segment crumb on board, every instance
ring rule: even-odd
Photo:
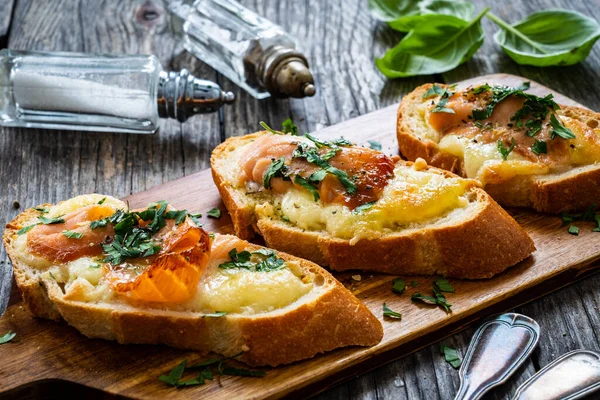
[[[357,281],[361,281],[362,279],[361,275],[359,274],[355,274],[357,275],[353,275],[351,276],[353,280]]]

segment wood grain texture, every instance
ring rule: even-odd
[[[432,81],[452,82],[488,73],[503,72],[515,73],[543,83],[596,110],[600,110],[600,91],[589,89],[597,84],[600,72],[600,53],[598,44],[584,63],[566,68],[541,68],[518,66],[503,54],[490,35],[497,29],[488,19],[483,21],[486,37],[484,44],[472,60],[446,74],[388,81],[376,70],[372,58],[380,55],[403,36],[371,19],[362,0],[242,0],[243,4],[276,21],[301,40],[317,79],[317,96],[304,100],[256,101],[223,79],[222,84],[235,92],[240,100],[234,107],[225,109],[220,117],[213,115],[196,117],[185,124],[168,123],[158,135],[147,137],[128,135],[88,134],[8,129],[0,129],[0,225],[11,219],[20,211],[13,208],[13,200],[19,200],[22,207],[66,198],[93,190],[123,196],[198,171],[208,165],[208,155],[222,134],[229,136],[243,134],[256,129],[258,121],[264,120],[276,125],[289,116],[293,117],[303,131],[313,131],[343,120],[395,103],[405,94],[421,83]],[[16,4],[8,44],[17,49],[71,50],[156,53],[166,68],[185,66],[201,77],[220,80],[216,73],[177,47],[166,31],[165,19],[156,3],[139,0],[110,1],[48,0],[0,0],[0,10],[8,4]],[[585,347],[598,350],[598,312],[600,276],[595,276],[516,310],[537,319],[542,328],[542,340],[530,361],[509,382],[488,396],[493,399],[506,399],[523,380],[557,356],[569,350]],[[359,371],[354,379],[322,394],[320,398],[369,399],[382,398],[451,399],[458,384],[458,374],[439,356],[439,344],[434,344],[420,351],[367,373]],[[495,14],[513,23],[533,11],[550,7],[574,9],[599,20],[600,8],[597,0],[517,0],[506,2],[474,1],[478,11],[489,5]],[[473,327],[443,342],[457,347],[461,354],[466,350]],[[11,270],[10,265],[0,263],[0,275]],[[5,252],[0,247],[0,261],[7,261]],[[46,384],[38,393],[50,392]],[[7,14],[0,12],[0,20],[5,21]]]
[[[362,371],[406,354],[452,332],[464,328],[465,324],[481,317],[522,303],[569,283],[594,270],[600,265],[600,235],[583,228],[579,236],[569,235],[561,225],[560,217],[542,215],[524,210],[513,210],[512,214],[534,240],[537,250],[532,257],[490,280],[470,281],[450,280],[457,293],[446,296],[453,305],[451,313],[447,314],[439,308],[412,303],[409,298],[414,292],[430,293],[433,277],[403,277],[408,281],[417,280],[420,284],[399,296],[391,292],[392,276],[359,272],[362,278],[359,282],[350,277],[358,272],[337,273],[333,274],[380,318],[384,327],[384,338],[378,345],[363,349],[355,348],[341,349],[291,365],[269,369],[266,377],[260,379],[221,377],[221,387],[212,384],[181,390],[169,389],[155,378],[187,356],[193,363],[201,356],[197,353],[162,349],[150,357],[136,358],[138,349],[146,346],[121,346],[115,343],[86,339],[65,325],[34,322],[20,304],[12,305],[0,322],[0,331],[14,330],[20,332],[20,341],[3,348],[9,361],[7,370],[12,371],[10,381],[0,370],[0,392],[40,379],[61,379],[101,389],[110,393],[134,397],[159,398],[167,394],[175,399],[209,395],[221,399],[246,398],[275,398],[291,395],[301,396],[327,386],[329,381],[343,379],[353,371]],[[127,197],[131,207],[138,208],[158,199],[165,199],[178,208],[201,213],[215,206],[223,208],[209,170],[200,172]],[[331,139],[344,134],[346,138],[361,143],[368,137],[380,141],[385,148],[393,147],[395,139],[386,122],[395,118],[396,106],[389,107],[324,129],[319,132],[320,138]],[[432,381],[427,387],[419,387],[419,397],[426,398],[442,392],[455,392],[458,387],[451,370],[427,371],[423,378]],[[518,85],[522,78],[509,75],[495,75],[467,81],[464,85],[486,82],[511,86]],[[231,232],[231,222],[225,212],[219,220],[203,217],[204,226],[208,231]],[[392,309],[403,314],[403,321],[388,320],[382,317],[381,308],[384,301]],[[90,382],[89,371],[72,369],[72,362],[97,371],[101,378]],[[544,94],[549,91],[532,81],[531,93]],[[46,367],[58,358],[70,362],[56,363],[52,371]],[[115,363],[125,354],[132,354],[127,363]],[[564,105],[571,102],[557,93],[556,100]],[[19,371],[18,366],[26,363],[29,368]],[[110,370],[97,360],[107,360]],[[572,324],[581,319],[574,317]]]

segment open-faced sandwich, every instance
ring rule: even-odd
[[[172,209],[164,202],[150,204],[146,209],[129,210],[126,204],[116,199],[99,195],[84,195],[53,205],[47,204],[25,211],[7,225],[3,240],[14,268],[16,281],[25,303],[34,315],[55,320],[63,319],[88,337],[110,339],[123,343],[167,344],[178,348],[214,352],[229,356],[241,355],[239,359],[251,365],[277,365],[311,357],[322,352],[349,345],[371,346],[379,342],[383,334],[382,325],[371,312],[325,270],[308,261],[252,244],[230,235],[210,235],[195,224],[193,215]]]
[[[493,86],[486,84],[460,90],[448,85],[428,84],[420,86],[402,100],[398,110],[397,135],[401,153],[410,160],[422,158],[432,165],[446,169],[462,176],[479,180],[490,195],[502,205],[529,207],[538,211],[555,213],[584,210],[600,200],[600,114],[580,107],[558,106],[550,95],[539,97],[526,92],[530,84],[526,83],[521,87]]]
[[[427,165],[422,159],[414,163],[387,156],[379,151],[356,146],[344,139],[324,141],[310,135],[298,136],[272,130],[231,138],[214,149],[211,159],[213,177],[232,219],[236,234],[246,240],[257,234],[263,236],[268,246],[305,258],[335,270],[361,269],[397,274],[437,274],[461,278],[488,278],[528,257],[535,249],[532,241],[523,229],[479,187],[479,183]]]

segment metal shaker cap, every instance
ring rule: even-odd
[[[308,61],[303,54],[291,48],[282,46],[272,46],[266,50],[258,64],[257,73],[260,82],[273,96],[282,98],[289,97],[300,98],[313,96],[316,92],[313,76],[309,69]]]
[[[225,92],[221,90],[220,86],[211,81],[199,79],[189,73],[185,68],[178,72],[161,72],[158,87],[157,101],[159,116],[163,118],[174,118],[181,122],[185,122],[190,117],[197,114],[209,113],[217,111],[223,104],[231,104],[235,99],[234,93],[229,92]]]

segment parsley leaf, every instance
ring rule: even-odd
[[[568,229],[568,233],[574,235],[578,236],[579,234],[580,229],[576,226],[574,225],[570,225]]]
[[[484,109],[474,109],[472,113],[472,119],[475,121],[487,119],[491,116],[497,104],[511,95],[521,95],[521,97],[533,96],[522,92],[530,88],[530,82],[525,82],[519,87],[493,86],[493,87],[487,84],[471,89],[470,91],[475,94],[479,94],[488,91],[492,93],[491,99]]]
[[[179,225],[184,222],[188,214],[187,210],[170,210],[164,214],[164,219],[173,220],[175,220],[175,225]]]
[[[4,344],[12,340],[16,335],[17,334],[11,331],[10,331],[5,334],[0,336],[0,344]]]
[[[81,233],[73,231],[68,230],[64,230],[63,229],[62,234],[68,238],[77,239],[81,239],[84,235]]]
[[[554,137],[558,135],[562,138],[567,139],[571,139],[576,138],[575,134],[568,128],[561,124],[553,113],[551,116],[551,125],[552,129],[551,138],[554,139]]]
[[[36,226],[41,224],[41,222],[39,222],[28,226],[26,226],[20,229],[16,232],[17,235],[21,235],[26,233],[28,232]]]
[[[211,313],[202,315],[202,318],[213,317],[221,317],[226,315],[227,313],[228,312],[216,311],[213,313]]]
[[[285,157],[281,156],[279,160],[273,160],[269,166],[264,176],[263,181],[263,186],[267,189],[271,189],[270,180],[275,177],[279,177],[286,178],[287,167],[285,165]]]
[[[531,149],[534,154],[538,155],[543,154],[547,154],[547,143],[544,141],[536,140],[532,146]]]
[[[400,320],[402,317],[402,315],[401,314],[394,311],[393,311],[387,307],[386,303],[383,303],[383,316],[386,317]]]
[[[358,214],[368,210],[372,208],[376,202],[377,201],[372,201],[374,202],[368,202],[358,206],[351,212],[354,214]]]
[[[259,124],[266,130],[273,134],[277,134],[279,135],[283,133],[284,132],[278,131],[268,126],[264,121],[260,121]]]
[[[440,349],[442,354],[444,355],[445,361],[449,363],[453,368],[457,369],[461,366],[462,362],[458,355],[458,352],[453,348],[443,345],[442,345]]]
[[[218,266],[222,269],[239,268],[260,272],[268,272],[282,269],[285,265],[285,261],[277,256],[274,251],[267,249],[260,249],[251,253],[247,251],[238,252],[236,248],[233,248],[228,254],[231,260],[223,263]],[[261,260],[256,262],[250,261],[253,254],[257,255]]]
[[[441,87],[436,84],[433,84],[433,86],[429,88],[427,92],[422,96],[422,99],[426,99],[433,96],[442,96],[446,91],[446,89]]]
[[[216,218],[216,219],[220,218],[221,214],[221,210],[218,208],[213,208],[207,212],[207,216],[209,217]]]
[[[202,225],[203,225],[199,219],[200,217],[201,219],[202,215],[201,213],[196,213],[198,214],[188,214],[188,216],[198,227],[202,227]]]
[[[159,380],[166,383],[171,386],[177,386],[179,383],[179,381],[183,375],[187,362],[187,358],[180,363],[176,366],[170,371],[169,375],[163,375],[159,376]]]
[[[287,134],[291,134],[297,136],[298,134],[298,129],[297,127],[293,122],[291,118],[289,118],[282,122],[282,131]]]
[[[89,268],[96,269],[100,268],[101,266],[101,265],[97,263],[93,263],[89,265]]]
[[[100,205],[104,203],[105,202],[107,198],[105,197],[103,198],[96,203],[99,205]]]
[[[497,144],[498,148],[498,150],[502,156],[503,160],[507,160],[508,157],[510,153],[514,150],[515,146],[515,142],[514,138],[511,137],[511,145],[509,148],[505,148],[503,144],[502,140],[498,140]]]
[[[411,281],[410,284],[411,287],[415,287],[419,285],[420,284],[416,281]]]
[[[382,148],[382,146],[380,142],[373,140],[368,140],[368,142],[370,146],[370,148],[376,150],[380,151]]]
[[[308,180],[304,179],[300,175],[296,175],[294,178],[294,183],[305,188],[306,189],[312,194],[315,202],[319,200],[320,198],[319,191],[318,193],[318,188]]]
[[[48,208],[38,207],[34,207],[34,210],[38,211],[43,214],[50,212]]]
[[[405,291],[406,285],[404,280],[400,278],[397,278],[393,280],[392,291],[398,294],[402,294]]]
[[[42,216],[37,217],[42,224],[56,224],[63,223],[65,222],[61,215],[60,216],[52,218],[49,218]]]
[[[448,280],[441,278],[440,278],[435,281],[435,285],[443,292],[448,292],[455,293],[454,289],[448,281]]]

